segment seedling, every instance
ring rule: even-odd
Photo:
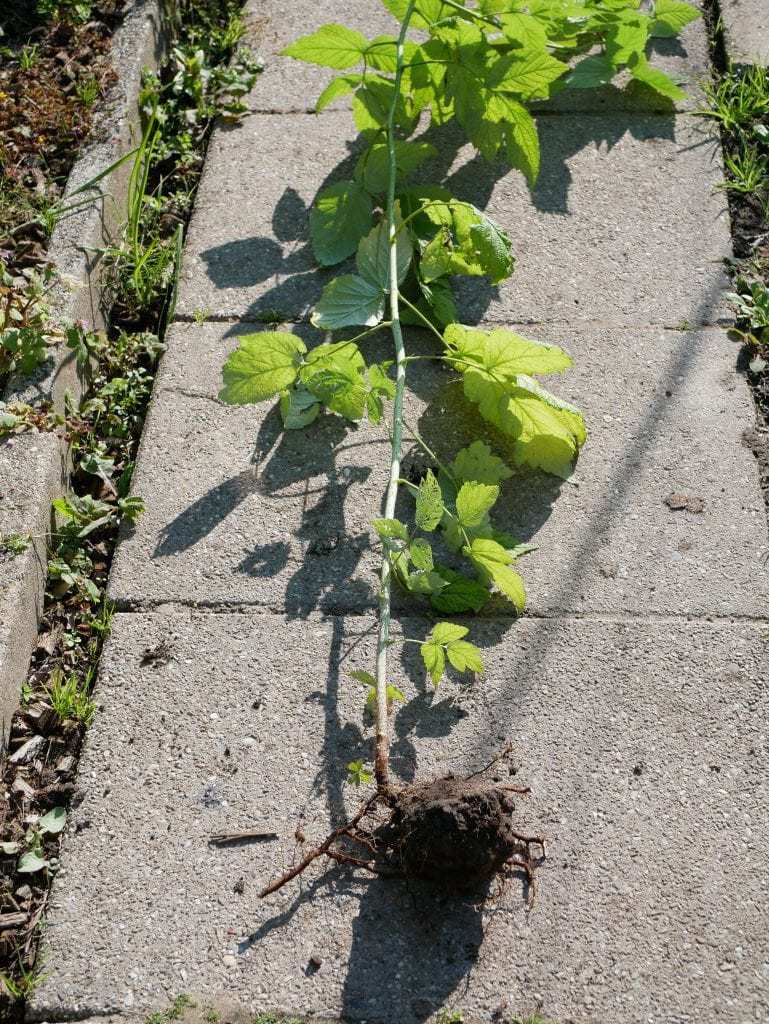
[[[371,683],[375,696],[374,795],[355,817],[260,894],[274,892],[322,855],[371,870],[437,880],[460,887],[517,867],[532,881],[535,850],[544,850],[542,839],[517,833],[511,828],[512,795],[528,791],[475,777],[438,779],[406,788],[394,786],[389,775],[389,719],[395,697],[388,679],[392,587],[395,583],[442,615],[477,613],[496,592],[521,613],[525,603],[524,581],[513,566],[530,549],[496,528],[492,516],[511,463],[568,478],[587,434],[581,411],[545,389],[534,376],[566,371],[573,361],[562,348],[527,339],[508,329],[484,330],[460,323],[450,280],[457,275],[484,276],[497,285],[514,271],[511,239],[481,209],[451,195],[444,184],[412,184],[414,172],[438,154],[432,143],[411,137],[427,118],[442,126],[454,120],[486,160],[505,161],[534,185],[541,165],[537,126],[527,106],[563,90],[610,84],[620,70],[673,101],[684,97],[680,87],[647,61],[646,48],[653,36],[672,36],[699,14],[691,5],[673,0],[640,7],[638,0],[588,0],[565,11],[559,0],[542,0],[524,13],[507,0],[383,0],[400,24],[398,36],[372,39],[339,24],[326,25],[287,47],[285,55],[340,71],[317,100],[318,111],[342,96],[351,95],[354,121],[366,144],[350,180],[336,182],[318,193],[309,223],[317,263],[331,267],[354,256],[356,270],[336,277],[324,289],[311,320],[321,331],[345,333],[308,349],[298,335],[277,331],[247,335],[224,365],[221,399],[241,405],[277,398],[285,429],[305,429],[323,412],[378,425],[391,400],[389,472],[382,517],[372,523],[382,547],[376,663]],[[437,342],[434,356],[461,380],[465,398],[505,441],[504,460],[479,438],[451,459],[437,455],[404,419],[404,397],[410,360],[404,329],[425,328]],[[439,620],[426,637],[404,639],[418,645],[430,680],[437,687],[449,664],[459,673],[481,674],[485,664],[465,625]],[[431,464],[419,482],[402,479],[401,460],[404,433],[423,449]],[[393,361],[368,363],[360,346],[383,329],[392,335]],[[413,527],[394,516],[400,485],[411,493],[415,506]],[[390,809],[388,824],[368,831],[364,820],[377,802]],[[366,781],[363,760],[348,764],[349,779],[358,786]],[[366,851],[363,857],[350,854],[350,844]],[[408,38],[411,27],[420,31],[419,41]]]

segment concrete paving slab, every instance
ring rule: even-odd
[[[695,1024],[714,1019],[730,1024],[768,1020],[769,932],[766,927],[769,869],[766,628],[760,624],[539,621],[474,624],[473,637],[484,646],[488,676],[468,689],[450,683],[432,700],[425,694],[423,668],[394,657],[393,679],[409,700],[394,719],[393,765],[404,780],[479,769],[510,740],[519,783],[531,784],[532,796],[520,805],[520,826],[543,831],[550,845],[534,908],[527,913],[517,881],[481,911],[471,901],[396,881],[368,881],[338,869],[324,875],[319,868],[262,903],[257,889],[296,858],[296,828],[312,843],[357,805],[358,793],[341,784],[345,763],[366,750],[361,692],[347,672],[371,663],[374,621],[364,618],[298,621],[272,615],[117,615],[96,693],[100,709],[87,739],[80,775],[82,800],[72,812],[43,936],[46,976],[29,1000],[29,1020],[60,1020],[119,1013],[147,1015],[183,991],[204,1001],[224,994],[250,1011],[276,1009],[376,1024],[417,1024],[446,1003],[472,1021],[505,1020],[538,1007],[558,1024]],[[210,833],[254,828],[278,833],[278,841],[224,849],[208,846]],[[404,628],[413,637],[425,627],[411,620]]]
[[[769,10],[764,0],[720,0],[720,11],[727,57],[735,64],[754,64],[765,65],[769,64]]]
[[[51,500],[61,492],[63,473],[62,454],[58,438],[52,434],[27,433],[15,436],[0,443],[0,549],[3,537],[15,534],[31,538],[28,548],[18,554],[0,550],[0,749],[5,747],[13,713],[19,705],[21,685],[26,677],[31,653],[37,636],[39,618],[42,612],[44,584],[47,572],[46,538],[51,525]]]
[[[264,69],[248,100],[249,108],[255,112],[292,112],[312,110],[320,93],[338,72],[308,65],[280,55],[282,50],[293,41],[327,23],[341,23],[363,33],[369,40],[381,34],[397,36],[398,24],[379,0],[360,0],[342,9],[335,0],[314,0],[310,2],[296,2],[288,6],[278,0],[252,0],[247,5],[245,14],[249,29],[247,40],[258,52],[264,63]],[[701,103],[700,81],[709,75],[709,61],[707,37],[704,21],[689,23],[677,39],[653,41],[649,56],[655,65],[683,83],[690,94],[689,100],[676,105],[683,110]],[[623,75],[618,80],[618,87],[593,90],[569,90],[560,95],[553,105],[555,109],[572,111],[621,110],[668,110],[671,102],[650,90],[626,89],[630,77]],[[349,97],[335,102],[330,109],[349,108]],[[416,41],[425,37],[423,33],[414,30],[410,36]]]
[[[720,331],[680,332],[649,328],[632,331],[577,325],[572,328],[518,328],[540,340],[565,344],[577,365],[551,387],[584,409],[591,434],[571,485],[540,473],[518,473],[504,488],[500,520],[511,533],[540,546],[522,565],[532,614],[587,613],[765,615],[769,593],[762,557],[766,549],[766,519],[753,455],[741,439],[754,417],[746,386],[735,371],[736,349]],[[162,602],[256,604],[302,616],[319,609],[338,613],[374,607],[378,555],[368,524],[379,512],[387,476],[388,442],[384,430],[366,425],[349,428],[337,417],[326,415],[305,431],[284,432],[274,404],[228,408],[215,401],[223,359],[251,325],[175,325],[161,369],[133,486],[148,508],[117,552],[110,584],[111,598],[124,607],[150,607]],[[430,444],[448,459],[475,437],[486,437],[501,454],[506,447],[467,406],[447,372],[421,360],[409,371],[414,393],[406,413]],[[664,502],[672,493],[702,499],[702,511],[672,510]],[[390,340],[365,342],[369,359],[389,358]],[[416,332],[408,332],[412,352],[434,353],[433,342]],[[401,513],[408,518],[414,511],[405,497]]]
[[[554,115],[539,117],[543,173],[532,195],[520,174],[489,165],[447,130],[430,130],[424,135],[440,148],[440,158],[424,168],[424,180],[447,180],[452,193],[487,210],[511,235],[519,263],[513,277],[496,289],[476,277],[459,285],[464,322],[486,319],[504,322],[601,321],[622,324],[708,324],[730,315],[722,299],[727,283],[721,260],[732,252],[725,195],[713,189],[722,178],[717,140],[703,121],[692,118]],[[333,272],[317,272],[308,239],[309,209],[318,190],[332,180],[351,177],[356,158],[348,115],[340,111],[328,115],[252,116],[236,129],[220,131],[211,149],[190,230],[177,314],[249,319],[306,318]]]

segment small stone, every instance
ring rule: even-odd
[[[223,962],[225,966],[229,968],[233,968],[237,966],[237,958],[232,953],[228,953],[223,955]]]

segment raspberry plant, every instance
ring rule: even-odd
[[[288,46],[285,55],[342,72],[321,92],[316,111],[350,93],[354,122],[364,144],[352,180],[338,181],[318,193],[309,221],[317,262],[324,267],[355,261],[326,286],[311,319],[322,332],[345,332],[339,340],[325,340],[310,349],[295,334],[276,331],[246,335],[224,365],[221,398],[227,403],[249,403],[278,398],[285,429],[305,429],[323,410],[352,420],[380,423],[391,399],[389,478],[382,517],[372,522],[382,544],[376,673],[356,672],[354,677],[369,685],[376,710],[375,776],[379,793],[388,793],[389,712],[402,694],[387,683],[392,581],[427,601],[438,614],[478,613],[496,590],[522,612],[526,600],[523,582],[514,565],[529,549],[495,528],[492,516],[502,482],[513,474],[482,438],[443,463],[404,422],[403,409],[409,359],[404,330],[413,326],[429,330],[436,340],[436,358],[461,377],[464,396],[505,441],[507,461],[567,477],[587,435],[580,410],[545,389],[535,377],[565,371],[573,362],[562,348],[533,341],[503,327],[489,331],[461,324],[452,291],[452,275],[487,276],[494,285],[509,276],[515,265],[509,237],[483,211],[453,195],[440,183],[413,183],[416,171],[438,153],[429,141],[413,137],[418,128],[457,122],[474,148],[489,160],[504,160],[534,184],[541,164],[537,127],[528,107],[563,90],[606,86],[620,74],[675,101],[685,95],[674,81],[649,63],[646,52],[651,39],[676,35],[699,12],[678,0],[382,0],[400,23],[399,35],[370,39],[343,25],[328,24]],[[419,644],[427,671],[437,687],[448,661],[457,671],[482,672],[483,662],[464,625],[440,620]],[[404,426],[434,464],[417,485],[400,477]],[[392,332],[393,361],[367,363],[359,344],[385,328]],[[413,528],[394,516],[399,486],[408,487],[416,503]],[[355,782],[369,781],[362,760],[350,766]],[[436,560],[436,544],[449,553],[452,568]]]

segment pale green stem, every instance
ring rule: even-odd
[[[389,162],[389,176],[386,209],[390,250],[389,255],[391,333],[393,338],[396,360],[396,388],[394,400],[390,474],[385,501],[384,517],[394,518],[400,474],[403,422],[403,402],[406,378],[406,355],[399,315],[399,301],[397,255],[397,231],[395,211],[395,195],[397,171],[395,127],[395,119],[404,64],[404,43],[416,1],[410,0],[402,21],[396,47],[396,68],[392,103],[388,114],[387,139]],[[389,718],[387,700],[387,650],[389,643],[391,607],[391,570],[389,545],[386,540],[380,579],[379,622],[376,663],[376,722],[375,773],[378,790],[389,790]]]

